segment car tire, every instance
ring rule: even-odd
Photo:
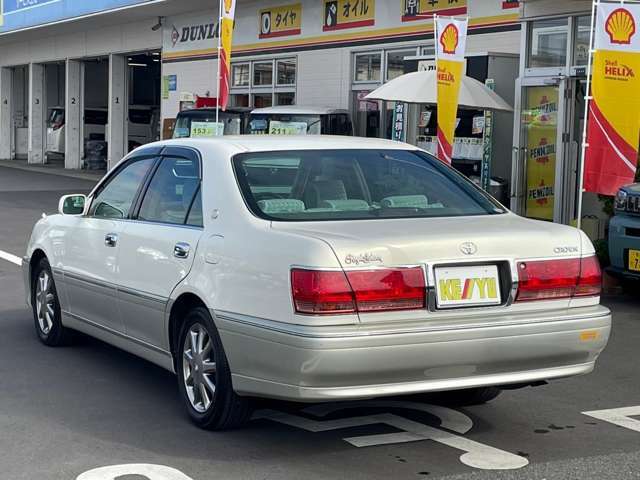
[[[176,350],[179,389],[191,420],[199,427],[208,430],[226,430],[240,427],[248,421],[252,412],[250,399],[237,395],[233,389],[230,370],[220,337],[209,311],[203,307],[198,307],[191,310],[187,315],[182,326]]]
[[[434,395],[434,399],[435,403],[439,403],[444,405],[457,406],[470,406],[483,404],[492,401],[502,393],[501,389],[497,387],[480,387],[476,388],[467,389],[443,392],[440,392]]]
[[[640,288],[640,280],[624,279],[621,282],[623,292],[627,295],[637,295]]]
[[[61,311],[59,299],[51,269],[48,259],[44,258],[39,261],[33,272],[31,288],[31,302],[36,332],[41,342],[46,345],[52,347],[62,346],[69,344],[72,338],[71,331],[63,326],[61,318]]]

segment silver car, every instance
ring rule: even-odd
[[[502,387],[515,388],[591,372],[610,335],[611,315],[600,303],[600,269],[590,240],[576,228],[519,218],[453,170],[414,146],[376,139],[312,136],[252,136],[172,140],[144,146],[124,158],[88,196],[72,195],[61,198],[59,213],[36,223],[24,261],[24,279],[39,339],[51,347],[68,341],[73,329],[92,335],[175,372],[189,416],[202,428],[221,429],[240,425],[250,416],[252,396],[310,402],[447,391],[450,400],[468,404],[485,402],[497,396]]]

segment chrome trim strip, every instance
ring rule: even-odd
[[[224,311],[212,310],[214,317],[231,322],[297,337],[326,339],[331,338],[353,338],[379,336],[442,332],[458,330],[467,330],[483,328],[501,327],[542,324],[583,320],[589,320],[610,317],[610,310],[589,313],[575,314],[564,316],[551,316],[541,320],[529,317],[524,320],[514,320],[476,323],[463,325],[452,325],[427,327],[423,326],[394,330],[375,330],[375,325],[367,325],[368,329],[362,332],[362,324],[346,326],[357,328],[361,331],[343,332],[336,331],[318,332],[308,332],[312,328],[318,330],[332,327],[310,327],[292,324],[285,324],[281,322]]]
[[[63,270],[63,274],[65,279],[69,278],[70,279],[85,283],[104,288],[112,289],[116,290],[116,285],[111,283],[93,279],[73,273],[68,272]]]
[[[128,288],[116,287],[118,292],[146,300],[151,301],[158,303],[165,304],[167,303],[168,299],[163,297],[130,289]]]
[[[128,340],[141,346],[146,348],[171,357],[171,353],[148,343],[125,334],[99,324],[67,311],[63,310],[62,313],[76,320],[84,323],[95,328],[102,330],[108,333],[126,340]]]

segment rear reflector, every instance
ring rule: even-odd
[[[348,313],[422,309],[426,307],[426,285],[423,269],[419,267],[405,268],[344,271],[329,271],[293,269],[291,275],[293,299],[297,313],[308,314],[343,314]]]
[[[601,273],[598,261],[595,256],[583,258],[550,260],[525,262],[519,262],[517,266],[519,279],[518,291],[516,301],[520,302],[527,301],[568,298],[600,295],[601,285]]]

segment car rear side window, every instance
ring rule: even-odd
[[[127,217],[137,192],[140,187],[143,180],[156,159],[150,158],[144,159],[136,160],[126,166],[111,179],[108,182],[98,193],[93,201],[89,211],[89,216],[101,218],[118,219],[122,219]]]
[[[186,223],[189,212],[200,185],[200,177],[199,164],[196,159],[174,158],[163,158],[151,181],[143,199],[138,216],[139,220],[162,223],[182,225]]]
[[[381,150],[319,150],[247,153],[234,156],[234,167],[242,193],[249,208],[257,215],[266,219],[288,221],[319,221],[393,218],[448,217],[498,214],[507,211],[461,175],[428,154],[419,151]]]

